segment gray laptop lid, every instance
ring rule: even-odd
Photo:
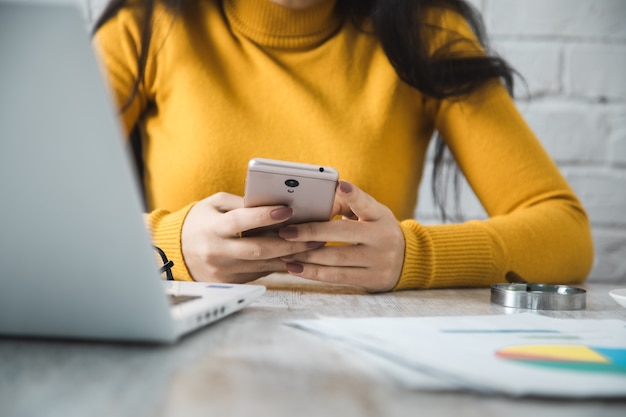
[[[122,142],[120,131],[80,13],[71,6],[47,6],[0,2],[0,333],[43,336],[47,334],[114,339],[131,335],[138,340],[171,340],[175,339],[166,298],[162,289],[150,243],[141,218],[141,201],[129,158]]]

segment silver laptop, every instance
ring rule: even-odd
[[[0,335],[158,342],[174,342],[184,334],[228,315],[248,305],[265,291],[265,287],[252,285],[228,285],[167,281],[163,279],[143,221],[141,195],[113,108],[81,12],[72,6],[20,4],[3,0],[0,4]],[[169,302],[173,298],[184,301],[173,306]]]

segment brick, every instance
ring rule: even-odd
[[[468,0],[468,4],[469,3],[479,11],[482,11],[483,9],[483,1],[481,0]]]
[[[561,74],[562,46],[556,42],[518,41],[500,41],[493,44],[495,50],[513,66],[524,78],[524,82],[517,81],[515,92],[517,97],[525,98],[528,94],[532,97],[557,94],[562,89]]]
[[[90,2],[93,3],[99,1],[103,4],[110,0],[21,0],[22,3],[26,3],[55,4],[61,5],[70,4],[76,5],[82,8],[86,8]]]
[[[612,164],[617,165],[626,166],[626,104],[621,112],[613,115],[608,119],[609,133],[609,160]],[[626,207],[624,211],[626,212]]]
[[[419,190],[417,206],[415,212],[415,218],[425,222],[428,219],[432,220],[438,218],[438,212],[435,206],[431,190],[431,177],[432,163],[427,163],[424,168],[424,171]],[[433,147],[431,145],[430,150],[432,151]]]
[[[421,186],[419,191],[418,206],[415,213],[416,218],[426,223],[436,223],[441,220],[439,210],[435,206],[431,191],[432,163],[428,163],[425,168]],[[464,219],[483,219],[488,217],[479,201],[463,176],[461,174],[460,183],[460,207],[461,213]],[[452,180],[448,184],[447,203],[446,210],[448,214],[454,216],[456,213],[455,201],[452,184]]]
[[[626,229],[611,229],[596,227],[593,231],[593,237],[595,253],[594,265],[589,277],[589,281],[596,282],[606,282],[618,284],[626,284]]]
[[[551,156],[557,163],[566,164],[586,162],[602,162],[606,160],[608,145],[608,128],[602,112],[587,104],[574,104],[563,101],[555,100],[550,102],[537,104],[532,103],[528,104],[520,103],[519,107],[533,130]]]
[[[582,167],[563,169],[564,174],[579,197],[588,213],[593,226],[603,226],[626,227],[626,170]]]
[[[485,6],[485,13],[489,15],[488,24],[488,29],[492,34],[501,35],[587,37],[626,38],[626,3],[622,0],[490,0]]]
[[[94,23],[100,15],[104,10],[107,5],[111,0],[77,0],[83,3],[85,8],[87,17],[90,23]]]
[[[626,62],[626,45],[583,44],[573,46],[566,50],[566,72],[568,80],[566,84],[566,91],[572,95],[599,100],[605,98],[619,100],[626,100],[626,78],[625,74]]]
[[[626,165],[626,135],[622,135],[620,138],[611,144],[610,153],[610,159],[613,164],[620,165]],[[626,206],[624,211],[626,214]]]

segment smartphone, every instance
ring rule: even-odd
[[[249,161],[245,188],[244,207],[252,207],[274,205],[283,205],[291,207],[293,211],[292,217],[277,227],[287,224],[322,221],[326,221],[331,217],[338,177],[338,171],[331,167],[260,158],[255,158]]]

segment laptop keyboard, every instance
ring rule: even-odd
[[[182,303],[196,299],[201,298],[200,296],[188,295],[176,295],[168,294],[168,299],[170,304],[173,305],[178,305]]]

